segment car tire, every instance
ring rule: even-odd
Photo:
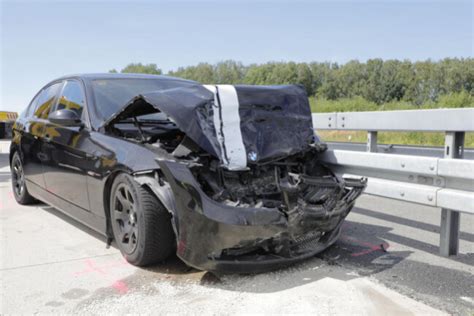
[[[114,239],[122,254],[129,263],[138,266],[144,266],[149,265],[163,261],[169,257],[174,251],[175,247],[175,238],[171,222],[171,215],[153,193],[146,187],[142,187],[128,174],[122,173],[115,178],[112,186],[110,200],[110,215]]]
[[[11,165],[11,169],[12,189],[15,200],[20,204],[23,205],[33,204],[38,202],[34,197],[30,195],[27,189],[22,160],[18,151],[15,152],[12,158]]]

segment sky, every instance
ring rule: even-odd
[[[273,61],[318,62],[329,61],[343,63],[353,59],[364,61],[371,58],[422,60],[437,60],[449,57],[473,57],[474,46],[473,1],[396,1],[351,1],[162,1],[21,1],[0,0],[0,73],[0,110],[22,111],[41,87],[55,78],[71,73],[108,72],[111,68],[121,69],[131,62],[155,63],[165,72],[183,66],[194,65],[200,62],[214,63],[232,58],[245,64]]]

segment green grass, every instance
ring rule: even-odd
[[[347,99],[330,100],[322,98],[318,98],[313,96],[309,98],[311,108],[312,112],[317,112],[321,113],[328,112],[347,112],[370,111],[410,110],[421,109],[450,108],[474,107],[474,96],[464,91],[461,92],[440,96],[438,100],[421,105],[414,105],[405,101],[393,101],[378,105],[378,104],[368,101],[361,97],[345,98]]]
[[[474,107],[474,96],[464,92],[454,94],[441,96],[436,102],[432,102],[421,106],[416,106],[404,101],[399,101],[391,102],[379,105],[368,101],[360,97],[356,97],[348,99],[330,100],[313,97],[309,98],[312,111],[321,113],[328,112],[347,112],[370,111],[406,110],[423,109],[448,108]],[[409,145],[432,146],[444,146],[444,133],[432,132],[378,132],[378,143],[383,144],[396,144]],[[367,133],[363,131],[319,131],[320,136],[326,141],[367,142]],[[465,143],[465,147],[474,148],[474,133],[466,133]]]
[[[444,146],[444,134],[437,132],[378,132],[378,144],[397,144],[408,145],[431,146]],[[366,143],[367,139],[367,132],[361,131],[318,131],[318,135],[325,141],[358,142]],[[474,148],[474,133],[466,133],[465,140],[465,147],[470,148]]]

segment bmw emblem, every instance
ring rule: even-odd
[[[248,159],[251,161],[256,161],[257,159],[257,153],[253,151],[252,151],[248,153]]]

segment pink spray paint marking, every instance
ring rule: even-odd
[[[107,264],[100,266],[96,265],[96,262],[92,259],[87,259],[84,261],[86,265],[86,269],[74,273],[75,276],[83,275],[85,274],[96,273],[103,278],[108,280],[112,279],[109,270],[111,268],[123,266],[128,264],[123,258],[117,262],[112,262],[114,263]],[[120,294],[126,294],[129,290],[129,289],[125,282],[121,280],[114,280],[111,286],[113,288]]]
[[[371,243],[358,240],[346,236],[342,236],[342,239],[360,246],[366,247],[369,249],[354,253],[351,254],[352,257],[356,257],[369,254],[379,250],[383,251],[389,248],[390,245],[388,243],[384,242],[380,245],[376,245]]]
[[[116,280],[112,285],[112,287],[116,289],[120,294],[124,294],[128,292],[129,291],[128,286],[125,284],[126,283],[120,280]]]
[[[108,270],[106,269],[123,266],[128,264],[126,261],[122,260],[121,261],[112,263],[100,266],[100,267],[95,265],[95,262],[91,259],[86,259],[85,262],[87,266],[87,268],[81,271],[75,272],[74,275],[79,275],[96,272],[100,274],[105,275],[109,274]]]
[[[0,210],[6,209],[8,205],[9,206],[12,205],[16,205],[16,201],[14,197],[14,195],[12,191],[9,191],[7,197],[6,201],[1,201],[0,204]]]
[[[9,198],[10,202],[16,202],[14,195],[14,194],[11,190],[9,193]]]

